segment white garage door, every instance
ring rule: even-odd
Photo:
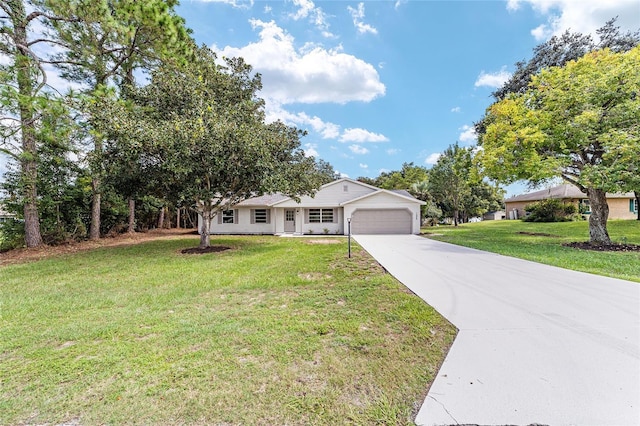
[[[351,217],[351,228],[352,234],[411,234],[412,230],[412,215],[407,209],[372,209],[370,210],[358,210],[354,211]]]

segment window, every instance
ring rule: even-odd
[[[343,185],[343,192],[348,192],[348,185]]]
[[[634,213],[638,212],[638,203],[637,199],[631,199],[629,200],[630,210],[633,214]]]
[[[590,205],[590,201],[587,199],[581,199],[579,202],[579,212],[582,214],[590,214],[591,212]]]
[[[267,209],[253,209],[251,212],[252,215],[251,219],[251,223],[257,223],[266,224],[270,223],[270,211]]]
[[[235,210],[226,210],[222,212],[221,218],[221,222],[225,224],[231,224],[236,223],[235,218]]]
[[[330,223],[334,222],[334,209],[308,209],[308,223]]]

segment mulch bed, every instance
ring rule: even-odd
[[[181,250],[182,255],[183,254],[199,254],[214,253],[226,251],[231,249],[231,247],[217,245],[219,246],[211,246],[204,248],[197,247],[193,248],[190,248]]]
[[[603,252],[607,251],[622,252],[640,252],[640,245],[632,244],[620,244],[616,243],[610,244],[599,244],[587,242],[572,242],[563,244],[563,246],[585,250],[601,251]]]

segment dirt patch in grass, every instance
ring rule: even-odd
[[[185,249],[181,250],[181,254],[199,254],[216,253],[225,251],[231,249],[231,247],[218,245],[216,246],[211,246],[203,248],[198,247]]]
[[[518,234],[523,235],[537,236],[550,237],[559,238],[560,236],[552,234],[540,232],[533,232],[523,231],[519,231]]]
[[[600,244],[588,242],[572,242],[563,244],[563,246],[568,247],[584,250],[588,250],[606,252],[640,252],[640,245],[630,244],[620,244],[616,243],[610,244]]]
[[[74,253],[91,250],[104,247],[121,246],[128,246],[158,239],[171,238],[179,238],[194,234],[192,229],[162,229],[139,233],[127,233],[119,234],[113,237],[107,237],[96,240],[81,241],[77,242],[73,241],[66,244],[55,246],[43,246],[32,248],[20,248],[0,253],[0,267],[6,265],[24,263]]]
[[[319,239],[307,240],[307,244],[340,244],[341,242],[340,240],[331,238],[328,238],[324,239]]]

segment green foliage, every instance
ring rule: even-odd
[[[472,156],[471,149],[460,147],[457,143],[447,148],[430,171],[429,178],[430,192],[443,212],[445,216],[453,218],[455,226],[460,219],[460,214],[464,207],[464,201],[470,197],[471,193],[471,186],[470,182],[472,165],[471,160]]]
[[[330,165],[316,162],[313,158],[306,157],[300,146],[300,139],[305,133],[279,122],[264,124],[263,100],[256,96],[261,87],[261,80],[242,59],[225,59],[225,65],[219,64],[214,53],[207,47],[195,48],[195,60],[178,67],[165,64],[156,70],[149,85],[134,92],[132,96],[135,106],[132,115],[115,130],[142,147],[147,159],[146,170],[145,175],[160,176],[175,199],[190,200],[204,219],[204,226],[218,212],[256,195],[278,192],[295,197],[312,193],[334,173]],[[208,239],[208,232],[203,232],[203,238]]]
[[[9,219],[0,222],[0,252],[3,251],[19,248],[24,246],[24,222],[21,220],[13,219]]]
[[[590,219],[590,232],[592,241],[609,243],[606,228],[607,213],[604,192],[617,192],[628,188],[623,170],[635,170],[640,153],[640,96],[636,96],[640,85],[640,46],[623,53],[616,53],[607,49],[590,53],[575,61],[568,62],[565,66],[546,69],[534,76],[528,90],[524,94],[510,96],[490,107],[485,118],[486,132],[480,136],[479,144],[482,148],[476,158],[490,177],[508,183],[523,179],[536,182],[558,176],[584,190],[589,196],[593,213]]]
[[[558,199],[544,199],[525,206],[525,211],[529,214],[523,219],[528,222],[564,222],[574,220],[576,219],[577,207],[573,204],[566,204]]]
[[[428,180],[428,171],[425,167],[416,165],[412,162],[408,163],[403,163],[401,170],[397,171],[384,172],[374,179],[363,177],[358,178],[359,181],[384,189],[397,189],[408,190],[415,184]]]
[[[607,48],[614,52],[625,52],[640,44],[640,33],[636,31],[621,34],[619,27],[615,25],[617,17],[606,22],[604,26],[595,31],[600,40],[595,41],[591,36],[578,33],[572,33],[568,30],[559,36],[553,36],[547,41],[535,47],[533,53],[533,57],[527,62],[522,61],[515,64],[517,69],[508,80],[504,83],[502,87],[493,93],[494,97],[499,101],[505,99],[511,94],[525,93],[533,77],[538,74],[544,69],[554,67],[561,67],[584,56],[586,53]]]

